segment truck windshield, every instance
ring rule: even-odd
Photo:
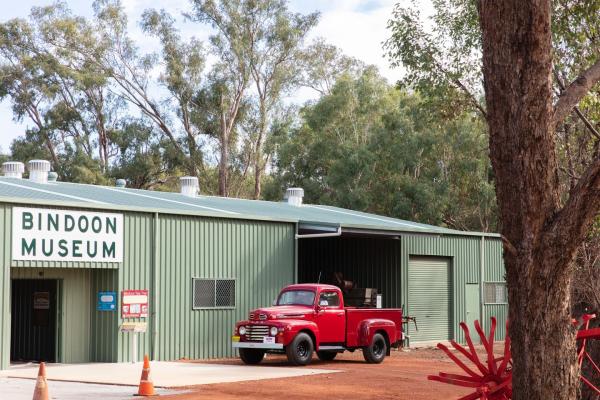
[[[315,292],[306,290],[289,290],[281,293],[277,302],[277,305],[300,305],[313,306],[315,297]]]

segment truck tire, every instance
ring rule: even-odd
[[[363,356],[367,363],[381,363],[384,359],[387,353],[387,344],[384,336],[377,332],[373,337],[370,345],[363,348]]]
[[[323,361],[332,361],[337,356],[337,352],[331,351],[317,351],[317,355],[320,360]]]
[[[265,351],[257,349],[240,348],[239,351],[240,357],[243,362],[248,365],[254,365],[258,364],[264,359]]]
[[[313,355],[314,345],[311,337],[307,334],[301,332],[296,336],[288,346],[286,346],[286,353],[288,361],[293,365],[302,366],[306,365],[310,363]]]

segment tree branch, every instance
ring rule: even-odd
[[[578,106],[574,106],[573,109],[577,115],[579,117],[590,132],[590,133],[598,139],[600,139],[600,134],[595,128],[589,120],[585,117],[581,111]],[[565,90],[565,86],[558,72],[559,71],[554,70],[554,75],[556,79],[560,89],[561,97]]]
[[[555,217],[543,240],[546,246],[559,246],[562,250],[563,256],[568,258],[578,247],[588,231],[593,220],[600,210],[600,157],[596,157],[589,166],[579,180],[577,184],[570,192],[569,198],[564,206]],[[565,265],[562,263],[558,262],[554,265]]]
[[[589,91],[596,83],[600,81],[600,58],[594,64],[581,74],[563,91],[554,107],[554,113],[553,120],[555,125],[561,123],[564,119]]]

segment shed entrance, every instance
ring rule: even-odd
[[[382,307],[401,307],[400,279],[401,273],[401,242],[396,236],[370,235],[344,232],[340,237],[310,238],[298,240],[298,283],[315,283],[320,279],[320,283],[330,283],[335,284],[333,277],[335,273],[341,274],[344,280],[349,281],[357,288],[374,288],[382,297]]]
[[[35,361],[56,362],[57,329],[58,281],[51,279],[16,279],[12,281],[11,324],[11,344],[10,357],[11,361]]]
[[[452,286],[451,259],[442,257],[410,257],[408,268],[408,311],[410,315],[416,317],[418,324],[418,332],[413,329],[409,332],[411,344],[422,342],[435,342],[453,339],[452,326]]]

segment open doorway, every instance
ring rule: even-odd
[[[11,349],[10,356],[11,362],[30,361],[56,362],[57,344],[57,298],[58,284],[57,280],[45,279],[13,279],[12,283],[11,308]]]

